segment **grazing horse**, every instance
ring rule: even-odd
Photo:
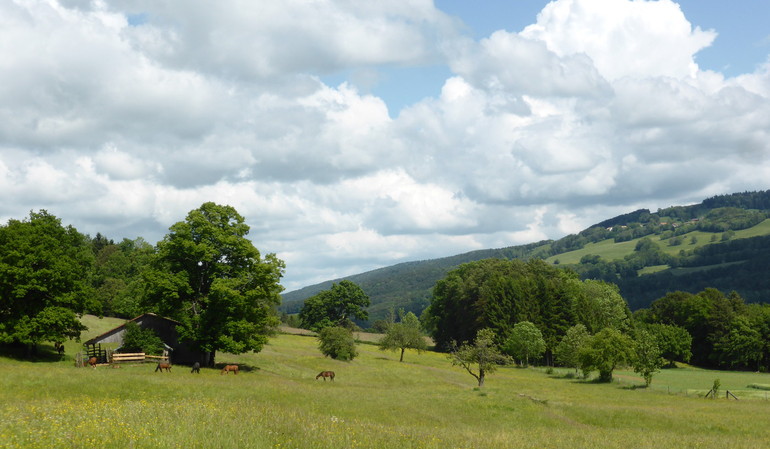
[[[64,345],[62,342],[55,342],[54,345],[54,347],[60,356],[64,354],[65,350]]]
[[[156,368],[155,371],[156,372],[160,371],[162,373],[164,369],[168,372],[170,372],[171,366],[171,364],[167,362],[161,362],[159,363],[158,363]]]
[[[97,357],[90,357],[87,362],[88,366],[90,366],[96,369],[96,365],[98,360]],[[86,366],[85,364],[84,366]]]
[[[225,365],[222,370],[220,374],[227,374],[231,371],[236,375],[237,375],[239,370],[239,366],[237,365]]]
[[[200,362],[195,362],[192,366],[191,374],[192,373],[200,373]]]
[[[319,378],[323,378],[324,381],[326,381],[326,378],[330,378],[331,381],[334,381],[335,375],[336,374],[332,371],[322,371],[316,376],[316,380]]]

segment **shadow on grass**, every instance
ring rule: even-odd
[[[625,390],[631,390],[644,389],[642,390],[649,388],[647,387],[649,386],[645,385],[633,384],[635,385],[630,385],[622,386],[621,388]]]
[[[0,356],[20,361],[30,362],[55,363],[68,360],[73,360],[72,357],[58,354],[52,345],[46,344],[40,344],[35,347],[31,354],[26,345],[16,344],[0,344]]]
[[[259,367],[245,364],[238,363],[239,372],[254,372],[262,370]],[[226,365],[233,365],[233,363],[216,363],[213,369],[221,371]]]

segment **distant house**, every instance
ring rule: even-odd
[[[150,313],[145,313],[119,326],[85,342],[86,345],[93,345],[101,343],[123,343],[123,336],[126,330],[125,325],[129,322],[135,322],[140,328],[153,330],[169,350],[169,359],[172,364],[177,364],[190,365],[196,362],[200,362],[205,365],[208,359],[208,353],[193,349],[188,342],[180,342],[176,329],[181,323],[177,321]]]

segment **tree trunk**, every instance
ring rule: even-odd
[[[215,351],[210,351],[205,355],[204,366],[213,367],[215,366]]]
[[[405,350],[405,348],[401,348],[400,361],[401,362],[403,362],[403,358]]]
[[[485,377],[485,373],[484,369],[480,369],[479,371],[478,381],[478,385],[479,387],[483,387],[484,385]]]

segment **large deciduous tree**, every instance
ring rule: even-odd
[[[10,220],[6,226],[0,227],[0,342],[26,345],[28,354],[33,354],[38,343],[46,341],[59,342],[67,338],[78,339],[84,327],[78,317],[87,310],[98,309],[89,281],[94,259],[85,237],[71,226],[64,227],[58,218],[44,211],[31,212],[29,218],[23,221]]]
[[[330,289],[322,291],[306,300],[299,314],[300,321],[303,328],[319,331],[323,328],[333,326],[352,327],[351,318],[362,320],[368,320],[368,314],[365,309],[370,305],[370,299],[358,285],[348,280],[343,280],[338,283],[334,283]]]
[[[185,220],[171,226],[170,231],[158,245],[153,269],[146,273],[149,305],[162,314],[180,321],[180,337],[190,341],[209,354],[208,363],[213,366],[215,351],[220,350],[235,354],[251,351],[259,352],[278,323],[276,307],[280,303],[281,279],[286,265],[273,254],[267,254],[264,258],[248,238],[249,226],[233,207],[207,202],[197,209],[190,211]]]

